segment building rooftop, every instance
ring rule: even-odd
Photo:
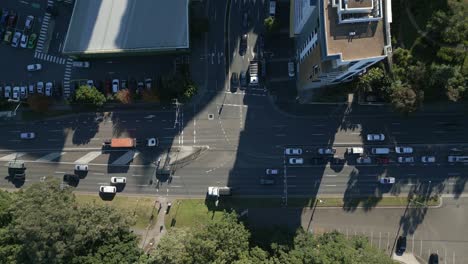
[[[331,4],[327,1],[324,1],[324,15],[325,31],[327,54],[329,56],[341,54],[343,60],[348,61],[379,56],[384,55],[385,37],[384,25],[384,20],[349,23],[338,24],[338,17],[337,8],[333,8]],[[349,0],[348,3],[355,2],[355,0]],[[369,0],[365,0],[362,2],[366,2]]]
[[[350,8],[371,8],[372,6],[372,0],[348,0],[347,3],[347,7]]]
[[[189,47],[188,5],[188,0],[102,0],[76,0],[63,50],[64,53],[105,53],[128,52],[157,51],[165,51],[179,49],[185,49]]]

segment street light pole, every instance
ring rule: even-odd
[[[14,109],[12,116],[16,116],[16,113],[18,109],[22,102],[18,99],[8,99],[8,102],[16,102],[19,104],[15,107],[15,111]]]

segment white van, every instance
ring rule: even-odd
[[[364,153],[364,149],[361,147],[348,147],[347,149],[347,153],[350,154],[362,154]]]
[[[386,155],[390,153],[390,149],[388,148],[372,148],[371,153],[372,151],[372,154],[382,155]]]

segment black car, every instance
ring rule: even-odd
[[[398,241],[397,239],[396,252],[397,255],[401,255],[405,252],[407,243],[406,241],[406,237],[404,236],[399,236]]]
[[[248,36],[249,35],[246,34],[242,35],[239,47],[239,55],[243,56],[243,54],[244,56],[247,50],[247,46]]]
[[[429,258],[429,259],[428,263],[431,264],[439,264],[439,259],[438,254],[434,253],[432,253]]]
[[[7,21],[7,20],[9,13],[7,9],[2,9],[2,13],[0,21],[0,25],[6,25]]]
[[[78,176],[74,174],[65,174],[63,177],[63,182],[64,182],[71,186],[77,186],[79,182],[79,176]]]
[[[242,26],[244,30],[248,29],[249,25],[249,20],[248,13],[246,12],[243,13],[242,22]]]
[[[239,84],[239,81],[238,74],[235,72],[234,71],[231,75],[231,86],[230,88],[231,92],[236,92],[238,88]]]
[[[241,71],[239,77],[240,75],[240,84],[241,88],[246,87],[247,85],[247,75],[245,71]]]

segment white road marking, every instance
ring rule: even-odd
[[[338,185],[324,185],[327,187],[336,187]]]
[[[55,171],[55,173],[60,174],[65,174],[66,172],[59,171]]]
[[[327,174],[324,176],[329,177],[335,177],[338,175],[334,174]]]
[[[100,151],[94,151],[87,153],[87,154],[74,162],[77,164],[86,164],[90,162],[96,158],[103,153]]]
[[[26,155],[26,153],[14,153],[7,155],[0,158],[0,161],[10,161],[14,159],[18,158],[24,155]]]
[[[145,175],[141,175],[133,174],[132,177],[143,177]]]
[[[94,173],[92,174],[94,175],[106,175],[103,173],[96,172]]]

